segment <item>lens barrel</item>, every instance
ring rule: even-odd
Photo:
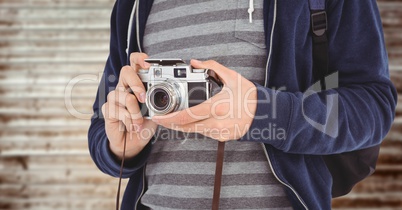
[[[168,82],[163,82],[161,83],[155,84],[154,86],[150,87],[148,91],[147,92],[146,103],[147,107],[157,115],[164,115],[172,112],[176,110],[180,103],[181,97],[180,99],[180,94],[177,90],[177,87],[174,87],[174,85]]]
[[[151,97],[151,103],[154,107],[156,109],[161,111],[165,110],[168,106],[170,102],[170,97],[168,93],[163,89],[157,89],[153,91],[150,97]]]

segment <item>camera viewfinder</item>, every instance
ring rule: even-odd
[[[174,77],[177,78],[186,78],[186,68],[174,68]]]

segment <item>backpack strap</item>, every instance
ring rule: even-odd
[[[375,170],[377,160],[379,155],[380,145],[376,145],[371,147],[353,151],[329,155],[323,155],[322,157],[327,167],[331,174],[333,180],[332,189],[332,197],[338,197],[349,193],[355,184],[372,174]],[[314,80],[320,80],[321,89],[326,90],[325,77],[329,72],[328,63],[329,63],[327,30],[328,27],[327,16],[325,9],[325,0],[309,0],[311,16],[311,28],[313,43],[313,72]]]
[[[311,16],[311,29],[313,41],[313,72],[314,80],[320,80],[321,89],[326,90],[325,77],[328,73],[328,44],[327,31],[328,25],[327,18],[327,14],[325,10],[325,0],[309,0],[310,12]]]

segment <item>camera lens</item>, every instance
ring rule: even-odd
[[[167,82],[163,82],[154,85],[150,87],[148,91],[147,90],[146,104],[150,111],[157,115],[162,115],[170,113],[174,111],[178,108],[181,99],[180,94],[174,84]]]
[[[166,109],[168,107],[170,100],[169,94],[163,89],[158,89],[153,92],[151,97],[152,103],[154,106],[154,108],[160,111],[162,111]]]

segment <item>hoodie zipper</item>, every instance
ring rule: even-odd
[[[273,22],[270,37],[270,44],[268,56],[266,66],[266,74],[264,86],[267,87],[268,79],[269,68],[269,64],[271,61],[272,54],[273,36],[275,28],[277,15],[277,0],[274,0],[274,11]],[[267,150],[264,144],[265,143],[261,143],[262,146],[268,162],[271,170],[276,179],[282,184],[291,190],[296,196],[305,209],[308,210],[307,206],[299,195],[293,187],[287,184],[278,177],[273,167]],[[250,22],[252,17],[250,12]],[[252,2],[252,0],[250,0],[250,5]]]
[[[272,27],[270,37],[270,44],[268,56],[266,66],[266,74],[264,86],[267,87],[268,79],[269,68],[269,64],[271,61],[272,54],[273,36],[275,28],[276,23],[277,9],[277,0],[274,0],[274,14]]]
[[[139,197],[137,198],[134,208],[134,210],[137,210],[138,205],[141,198],[144,193],[145,185],[145,174],[146,166],[144,166],[142,176],[143,181],[142,184],[142,190]]]
[[[273,167],[269,156],[268,153],[267,149],[265,147],[264,143],[261,143],[262,146],[268,162],[271,170],[276,179],[282,184],[288,188],[295,194],[299,201],[303,206],[306,210],[308,210],[308,208],[306,204],[304,203],[302,199],[293,187],[292,187],[288,184],[287,184],[278,177]]]

